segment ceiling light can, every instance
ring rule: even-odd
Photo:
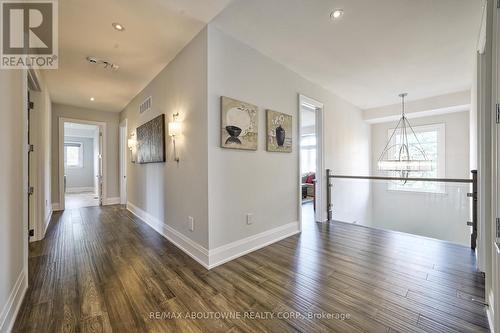
[[[112,24],[113,28],[118,31],[124,31],[125,29],[125,28],[122,24],[115,22],[113,23]]]
[[[342,9],[336,9],[332,11],[330,15],[330,18],[334,20],[340,19],[343,16],[344,12]]]

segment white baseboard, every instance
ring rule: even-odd
[[[112,198],[107,198],[103,200],[103,205],[113,205],[120,204],[121,200],[121,198],[119,197],[110,197]]]
[[[0,333],[6,333],[11,332],[17,316],[19,310],[25,295],[28,287],[26,270],[22,270],[20,274],[5,305],[2,310],[0,314]]]
[[[60,204],[58,203],[52,203],[52,212],[60,211],[61,210],[60,208]]]
[[[207,269],[211,269],[222,264],[286,238],[296,234],[300,232],[299,226],[299,222],[294,222],[254,235],[245,238],[219,247],[212,250],[209,250],[197,243],[178,231],[167,225],[162,221],[129,202],[127,202],[127,209],[142,220],[184,252]]]
[[[166,224],[160,220],[129,202],[127,204],[127,209],[142,220],[184,252],[203,266],[208,269],[209,267],[209,251],[204,247],[189,238]]]
[[[272,244],[276,242],[294,235],[300,232],[299,223],[297,222],[293,222],[263,232],[255,235],[250,236],[240,240],[221,246],[209,251],[210,262],[209,269],[213,268],[220,265],[244,255]]]
[[[46,219],[44,219],[43,225],[40,226],[36,228],[36,237],[30,238],[30,242],[33,242],[42,240],[45,236],[47,229],[50,223],[53,212],[53,210],[54,209],[50,208]]]
[[[53,212],[53,211],[54,210],[50,209],[49,213],[45,221],[44,225],[43,232],[40,239],[43,239],[45,236],[47,230],[50,224]]]
[[[486,312],[490,330],[491,333],[495,333],[495,324],[494,320],[495,316],[494,310],[495,306],[495,301],[493,293],[490,292],[490,293],[487,298],[487,301],[489,306],[487,307],[486,308]]]
[[[93,187],[74,187],[66,188],[66,193],[76,193],[91,192],[95,192],[95,187],[91,186]]]

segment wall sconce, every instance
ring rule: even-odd
[[[134,163],[135,163],[135,157],[137,149],[137,141],[135,132],[130,133],[130,137],[127,141],[127,143],[128,147],[131,152],[131,162]]]
[[[179,113],[178,112],[174,114],[173,115],[173,121],[168,123],[168,132],[169,136],[171,136],[173,141],[174,155],[174,160],[177,162],[181,161],[177,155],[175,137],[181,135],[182,133],[182,124],[179,120],[178,122]]]

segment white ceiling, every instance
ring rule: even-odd
[[[59,70],[44,70],[44,76],[48,84],[52,100],[56,102],[107,111],[120,112],[137,93],[145,87],[161,69],[176,56],[179,51],[216,15],[232,0],[59,0]],[[120,66],[119,71],[113,72],[85,62],[87,55],[110,61]],[[125,31],[119,32],[111,27],[112,22],[119,22],[125,26]],[[95,101],[91,102],[89,97],[94,97]]]
[[[363,109],[398,103],[398,93],[405,91],[409,93],[409,101],[431,96],[470,89],[472,80],[474,53],[479,30],[482,0],[379,0],[375,1],[359,0],[235,0],[213,22],[218,28],[253,47],[312,81],[317,83]],[[332,9],[342,8],[345,14],[339,21],[333,21],[329,18]]]

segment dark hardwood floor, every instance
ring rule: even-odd
[[[489,332],[484,307],[484,277],[475,270],[474,254],[468,248],[416,236],[341,223],[321,224],[305,222],[302,234],[284,240],[208,271],[119,205],[77,209],[55,214],[45,240],[30,245],[29,274],[29,288],[14,327],[15,332],[360,332]],[[180,315],[186,318],[173,318]]]

